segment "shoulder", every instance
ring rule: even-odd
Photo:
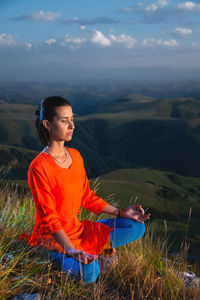
[[[72,156],[82,160],[83,159],[79,151],[80,150],[78,150],[74,148],[72,148],[66,147],[69,152]]]
[[[72,158],[73,163],[75,164],[77,168],[79,167],[83,168],[81,167],[84,167],[84,161],[80,153],[77,149],[73,148],[68,148],[67,146],[67,149],[70,154]]]
[[[29,172],[33,170],[36,170],[41,171],[41,170],[46,168],[47,166],[48,168],[48,162],[46,158],[46,154],[45,154],[41,152],[33,159],[34,160],[30,163],[29,168],[28,172],[29,170]]]

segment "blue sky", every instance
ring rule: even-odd
[[[200,67],[200,1],[188,1],[148,0],[144,1],[130,0],[103,0],[99,1],[91,0],[0,0],[0,63],[1,67],[0,80],[46,80],[62,80],[69,79],[71,74],[73,78],[82,78],[92,79],[97,69],[113,70],[123,68],[171,67],[185,70]]]

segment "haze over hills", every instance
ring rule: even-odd
[[[121,97],[125,97],[130,94],[140,94],[144,96],[159,98],[188,97],[200,97],[200,80],[191,81],[193,80],[183,81],[173,81],[171,80],[163,82],[157,81],[138,81],[140,80],[132,81],[104,80],[100,81],[92,80],[88,81],[86,80],[80,81],[76,81],[40,83],[42,82],[0,82],[0,98],[5,100],[6,102],[17,103],[23,103],[37,105],[46,97],[54,95],[63,96],[69,100],[73,106],[75,113],[82,114],[90,113],[90,110],[94,108],[116,100]]]
[[[93,67],[88,64],[84,66],[79,63],[73,63],[73,65],[69,66],[70,62],[51,65],[53,61],[48,61],[48,64],[39,63],[44,66],[41,68],[39,73],[37,69],[32,68],[28,65],[24,66],[20,65],[20,71],[19,69],[17,80],[24,82],[37,81],[44,83],[50,81],[62,81],[62,80],[74,82],[81,81],[90,81],[94,80],[98,81],[110,81],[115,80],[120,82],[123,81],[159,81],[159,83],[163,83],[167,81],[194,81],[199,80],[200,76],[200,68],[190,67],[189,66],[185,67],[179,66],[180,67],[164,66],[155,66],[157,65],[146,67],[121,66],[123,67],[108,66],[104,65],[103,67],[99,66]],[[5,61],[4,64],[4,73],[0,74],[0,80],[5,83],[6,81],[11,80],[16,81],[16,74],[11,72],[13,71],[12,67],[7,70],[5,66]]]

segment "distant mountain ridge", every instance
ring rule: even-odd
[[[143,96],[159,98],[195,97],[200,98],[200,80],[193,80],[178,81],[178,77],[176,81],[169,80],[162,83],[158,80],[152,81],[131,80],[127,81],[123,80],[119,81],[119,80],[86,81],[68,82],[49,82],[45,83],[37,82],[0,82],[0,97],[7,102],[16,103],[37,105],[46,97],[55,95],[62,96],[68,99],[73,106],[75,113],[81,114],[85,114],[89,113],[91,108],[111,102],[122,97],[126,97],[130,94],[140,94]]]
[[[113,100],[103,97],[88,108],[86,100],[82,104],[82,108],[88,113],[83,115],[75,115],[76,128],[73,139],[68,146],[78,148],[82,154],[84,158],[89,177],[95,177],[107,172],[120,168],[130,168],[143,166],[174,171],[181,174],[189,176],[200,176],[200,163],[199,159],[200,147],[200,99],[197,97],[167,98],[160,98],[144,96],[140,94],[131,93],[122,95]],[[1,144],[18,147],[20,153],[20,147],[38,151],[42,149],[38,140],[34,123],[35,118],[34,113],[36,107],[33,105],[13,103],[11,101],[0,101],[0,136]],[[5,162],[4,158],[6,154],[1,151],[0,165]],[[17,178],[18,171],[13,172],[13,176]],[[13,168],[17,170],[20,166],[15,165]],[[23,174],[20,170],[18,174]],[[28,165],[24,168],[27,170]],[[101,102],[95,105],[99,101]]]

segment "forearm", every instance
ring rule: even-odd
[[[112,206],[108,204],[104,209],[102,212],[103,213],[104,213],[116,216],[117,218],[119,215],[119,209],[114,207],[115,206]]]
[[[63,229],[56,231],[53,235],[53,236],[58,243],[59,243],[66,253],[67,253],[68,250],[73,249],[74,249],[74,247],[67,235]]]

